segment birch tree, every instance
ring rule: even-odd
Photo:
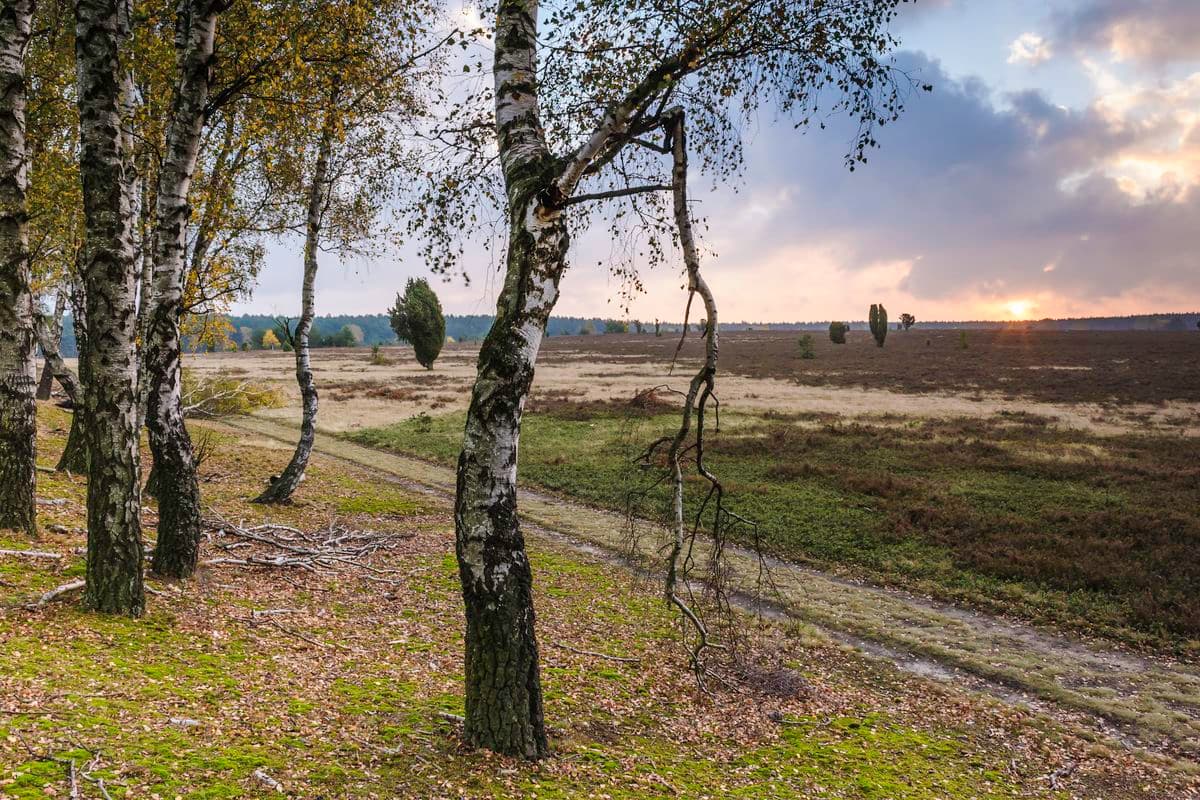
[[[34,398],[34,303],[28,247],[28,216],[27,191],[28,161],[25,110],[27,96],[25,57],[31,29],[32,0],[6,0],[0,8],[0,528],[19,529],[31,535],[35,533],[36,417]]]
[[[685,235],[676,203],[682,187],[671,171],[687,161],[683,136],[671,127],[685,119],[695,166],[721,180],[737,176],[742,159],[741,124],[765,107],[797,127],[839,111],[860,123],[846,162],[853,167],[865,161],[875,128],[897,118],[909,80],[897,78],[886,59],[895,42],[887,29],[901,0],[689,0],[542,4],[539,0],[499,0],[494,10],[492,84],[452,110],[432,137],[431,159],[443,160],[413,204],[412,232],[425,235],[425,257],[443,271],[455,270],[462,221],[476,222],[479,207],[494,198],[503,204],[504,279],[492,328],[482,345],[457,468],[456,547],[466,611],[466,737],[472,745],[537,759],[547,753],[530,572],[515,499],[520,423],[540,344],[566,268],[571,233],[599,220],[636,227],[649,262],[662,261],[671,245]],[[616,263],[618,273],[636,287],[638,262]],[[687,402],[698,402],[711,375],[707,364]],[[690,294],[704,293],[690,257],[686,272]],[[715,372],[716,326],[712,324],[709,346]],[[477,103],[490,100],[490,114]],[[706,313],[715,321],[715,301]]]
[[[80,0],[76,5],[77,100],[80,122],[80,170],[85,224],[85,258],[82,270],[88,331],[84,358],[88,366],[83,394],[87,418],[88,481],[87,493],[88,535],[84,606],[102,612],[140,616],[144,610],[137,413],[136,306],[137,289],[129,154],[132,150],[125,121],[131,103],[132,77],[123,58],[130,31],[131,6],[123,0]]]
[[[327,196],[330,190],[330,160],[338,123],[338,103],[340,99],[340,81],[330,80],[329,92],[307,199],[301,295],[301,312],[294,329],[288,337],[295,353],[295,375],[301,395],[302,413],[300,437],[292,457],[281,474],[272,478],[267,489],[254,500],[260,503],[275,503],[289,500],[304,476],[315,439],[318,396],[311,364],[309,341],[315,310],[315,282],[317,274],[321,230]]]
[[[311,158],[305,194],[304,241],[300,315],[293,326],[284,324],[283,331],[295,353],[295,373],[302,400],[301,432],[294,454],[280,475],[273,477],[256,502],[275,503],[287,501],[302,481],[314,445],[319,399],[311,364],[309,341],[315,312],[315,283],[322,249],[351,254],[359,243],[378,240],[383,232],[377,211],[392,195],[398,176],[415,168],[397,128],[420,112],[422,75],[437,70],[439,50],[457,39],[457,31],[434,41],[425,41],[437,15],[438,4],[403,2],[366,3],[356,0],[329,4],[324,10],[335,27],[305,45],[299,56],[309,67],[308,75],[300,75],[305,88],[317,86],[325,91],[312,100],[302,95],[297,107],[315,110],[322,120],[319,137],[299,161]]]
[[[158,513],[157,540],[152,565],[155,573],[174,578],[187,578],[196,570],[201,532],[200,493],[192,444],[184,422],[181,398],[182,372],[180,330],[184,280],[186,236],[189,222],[189,190],[197,160],[208,94],[217,16],[222,6],[214,0],[180,0],[176,30],[179,69],[166,136],[165,156],[159,168],[152,255],[153,277],[143,362],[147,386],[147,426],[155,464]]]

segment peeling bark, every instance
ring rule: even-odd
[[[79,0],[76,4],[77,101],[80,115],[80,162],[86,238],[83,277],[86,292],[87,340],[87,375],[84,385],[88,458],[88,547],[83,606],[97,611],[140,616],[144,610],[137,417],[136,300],[137,293],[129,173],[129,139],[121,124],[133,85],[120,57],[129,37],[131,6],[118,0]]]
[[[7,0],[0,9],[0,528],[20,530],[31,535],[35,534],[36,428],[34,337],[34,314],[27,232],[28,218],[27,194],[28,156],[25,137],[25,112],[27,89],[24,60],[31,29],[32,0]]]
[[[190,212],[188,194],[197,159],[209,86],[218,6],[210,0],[180,0],[177,25],[182,34],[179,78],[175,89],[164,157],[159,173],[153,242],[153,281],[143,361],[146,390],[146,420],[153,457],[154,494],[158,502],[159,519],[152,568],[155,573],[172,578],[187,578],[196,570],[201,532],[201,509],[195,457],[182,410],[181,393],[182,368],[179,324],[182,308],[186,238]]]
[[[253,501],[259,503],[280,503],[289,500],[303,478],[315,439],[315,426],[318,408],[318,395],[311,366],[309,340],[315,312],[315,280],[317,273],[321,226],[324,205],[330,189],[329,167],[336,130],[336,111],[340,91],[335,81],[331,91],[308,199],[301,312],[293,337],[296,366],[295,372],[302,399],[302,421],[300,438],[292,458],[283,472],[272,479],[267,489]]]

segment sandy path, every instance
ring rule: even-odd
[[[776,560],[770,563],[777,594],[770,604],[755,607],[814,623],[842,640],[929,677],[963,683],[1011,701],[1077,717],[1103,735],[1193,761],[1200,755],[1200,669],[1165,658],[1148,658],[1045,631],[1021,623],[966,611],[897,590],[870,586]],[[624,550],[622,517],[526,489],[520,499],[523,517],[530,524],[534,548],[539,535],[567,541],[581,549],[614,557]],[[450,468],[374,450],[321,434],[315,447],[320,452],[378,470],[383,475],[435,496],[450,497],[455,479]],[[756,558],[744,549],[734,549],[730,556],[743,605],[755,605]],[[224,424],[266,439],[294,440],[295,429],[268,420],[247,417],[227,420]],[[653,543],[647,543],[641,556],[649,557]]]

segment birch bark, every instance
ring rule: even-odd
[[[166,577],[187,578],[196,570],[201,532],[200,494],[194,453],[183,415],[181,397],[181,347],[179,325],[182,303],[187,228],[190,214],[188,195],[197,160],[209,86],[218,6],[210,0],[180,0],[178,28],[181,32],[179,70],[167,133],[165,156],[159,170],[153,238],[153,276],[143,361],[146,390],[146,420],[154,463],[159,518],[152,570]]]
[[[61,339],[66,302],[66,292],[61,291],[57,294],[52,322],[48,324],[47,332],[56,352],[61,344]],[[53,384],[55,376],[54,369],[48,358],[43,358],[44,363],[36,393],[36,400],[48,400],[52,398]],[[37,330],[38,343],[44,353],[46,349],[41,341],[42,335],[40,326]],[[35,318],[40,316],[35,311]]]
[[[80,117],[80,167],[85,223],[85,260],[83,276],[87,322],[87,376],[84,386],[88,459],[88,546],[84,606],[93,610],[139,616],[144,612],[137,414],[136,301],[137,292],[129,170],[129,139],[122,119],[133,86],[122,59],[129,37],[131,6],[119,0],[77,0],[76,9],[77,100]]]
[[[56,471],[65,471],[75,474],[86,474],[88,469],[86,435],[86,416],[85,399],[82,388],[87,382],[87,352],[88,348],[86,302],[82,279],[75,276],[70,288],[70,300],[78,357],[78,393],[72,400],[72,420],[66,444],[56,467]],[[76,264],[76,273],[82,273],[82,249]]]
[[[543,206],[541,193],[555,178],[557,167],[541,128],[536,92],[536,0],[506,0],[500,4],[496,35],[495,64],[497,134],[509,205],[509,234],[505,283],[497,304],[496,319],[481,348],[457,471],[456,546],[466,613],[466,737],[472,745],[511,755],[538,759],[549,752],[544,720],[530,567],[517,513],[516,480],[519,437],[523,408],[534,374],[534,366],[566,262],[568,233],[560,212]]]
[[[278,503],[288,501],[303,478],[315,439],[315,426],[318,408],[318,395],[311,366],[309,340],[315,312],[315,281],[318,269],[318,255],[324,206],[330,190],[329,168],[336,131],[336,116],[340,92],[336,82],[331,90],[308,199],[301,312],[293,337],[296,367],[295,372],[302,399],[302,421],[300,438],[292,458],[282,473],[272,479],[268,487],[255,501],[261,503]]]
[[[27,184],[28,166],[25,112],[27,89],[24,60],[31,29],[32,0],[6,0],[0,8],[0,528],[20,530],[32,536],[35,532],[36,428],[34,337],[34,315],[27,228],[28,224]]]

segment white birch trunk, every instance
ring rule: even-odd
[[[36,416],[34,397],[35,372],[34,349],[34,312],[27,235],[27,189],[28,155],[25,138],[25,110],[27,89],[24,59],[31,29],[32,0],[6,0],[0,10],[0,528],[18,529],[32,536],[35,532]]]
[[[133,244],[134,228],[129,183],[129,140],[121,113],[127,108],[133,84],[121,60],[128,42],[131,6],[118,0],[79,0],[76,5],[77,99],[80,117],[80,162],[86,238],[83,276],[88,330],[86,359],[88,376],[84,386],[88,455],[88,547],[84,605],[97,611],[140,616],[144,610],[137,415],[136,307],[137,291]]]
[[[532,577],[517,513],[516,486],[519,433],[523,408],[533,378],[534,366],[565,264],[569,236],[559,212],[544,209],[538,196],[552,182],[556,168],[540,124],[536,93],[536,0],[507,0],[500,5],[496,36],[495,63],[497,135],[506,182],[510,219],[505,284],[498,301],[496,319],[481,349],[457,472],[456,547],[466,611],[466,736],[471,744],[511,755],[538,758],[548,753],[532,595]]]
[[[179,327],[183,293],[186,235],[190,214],[188,195],[197,160],[209,85],[218,6],[210,0],[180,0],[178,26],[182,33],[180,68],[166,140],[166,151],[159,173],[154,226],[152,287],[146,325],[143,367],[146,390],[146,420],[154,461],[155,487],[159,511],[158,534],[152,565],[154,572],[168,577],[187,578],[196,570],[201,532],[200,495],[192,444],[185,425],[181,399],[181,347]]]
[[[292,458],[282,473],[272,479],[268,487],[255,501],[261,503],[276,503],[288,501],[303,479],[315,439],[315,426],[318,408],[318,395],[311,365],[309,341],[315,310],[315,281],[318,269],[318,257],[323,210],[330,187],[329,169],[336,129],[336,115],[340,92],[336,82],[331,90],[308,199],[301,312],[293,337],[296,367],[295,372],[302,399],[302,421],[300,438]]]

